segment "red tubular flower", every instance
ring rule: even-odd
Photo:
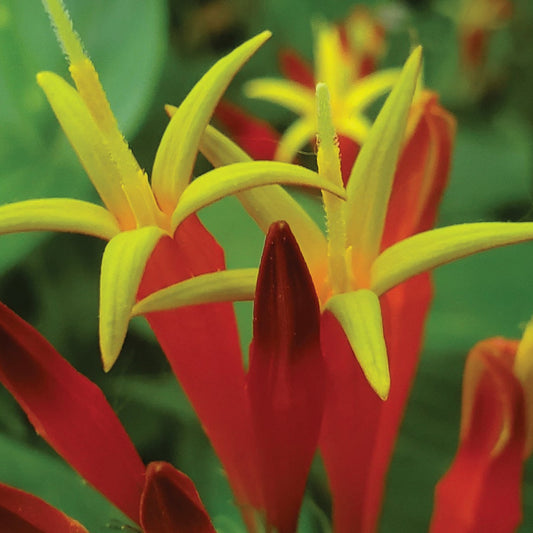
[[[525,337],[521,344],[501,338],[495,338],[480,342],[471,351],[466,362],[463,385],[463,399],[460,440],[458,450],[452,465],[436,487],[434,512],[431,524],[431,533],[442,533],[452,531],[459,533],[480,533],[489,531],[495,533],[509,533],[515,531],[521,521],[521,484],[525,457],[531,452],[525,442],[531,438],[530,412],[526,403],[527,387],[521,379],[518,361],[521,352],[529,359],[528,367],[532,358],[531,342],[524,353]]]
[[[0,304],[0,381],[14,396],[39,434],[77,471],[91,484],[137,524],[142,524],[147,533],[181,532],[186,533],[213,533],[213,529],[191,481],[168,464],[152,463],[146,470],[131,441],[99,388],[68,364],[38,332],[5,306]],[[73,520],[69,519],[37,498],[0,484],[0,530],[24,533],[81,533],[86,530]],[[169,497],[181,512],[169,512]]]
[[[86,529],[76,521],[57,510],[42,500],[28,493],[0,483],[0,529],[5,532],[28,533],[89,533]]]
[[[287,224],[282,222],[273,224],[268,234],[259,271],[254,308],[254,336],[250,351],[250,367],[247,381],[265,507],[267,525],[279,533],[295,533],[308,473],[317,445],[324,402],[324,365],[320,347],[319,326],[320,310],[312,279],[296,242]]]
[[[336,533],[355,531],[370,532],[375,530],[382,501],[385,479],[401,421],[419,360],[424,325],[432,294],[429,274],[422,274],[403,283],[381,297],[385,336],[389,358],[391,385],[388,401],[382,402],[368,385],[359,367],[353,366],[353,354],[342,330],[330,314],[326,313],[323,318],[322,344],[328,371],[329,386],[320,445],[330,483],[334,505],[334,524]],[[455,120],[439,106],[435,94],[425,91],[418,98],[411,111],[408,137],[401,154],[393,185],[382,243],[385,248],[411,235],[431,228],[434,223],[439,202],[447,180],[455,131]]]
[[[238,504],[242,506],[243,512],[251,506],[258,507],[260,500],[251,452],[253,448],[252,442],[251,420],[245,388],[245,374],[232,304],[226,303],[214,303],[147,314],[147,318],[178,380],[186,393],[227,473]],[[194,215],[177,229],[174,239],[162,239],[148,262],[138,294],[139,299],[162,288],[203,273],[223,270],[225,266],[223,250]]]

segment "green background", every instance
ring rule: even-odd
[[[121,126],[140,162],[148,171],[167,120],[162,105],[179,102],[212,62],[261,29],[272,29],[274,37],[235,78],[227,96],[283,129],[292,117],[275,106],[245,101],[240,89],[244,80],[265,75],[279,75],[275,56],[281,47],[292,47],[310,59],[312,48],[311,19],[321,16],[337,22],[347,15],[354,2],[299,0],[173,0],[68,0],[67,4],[79,32],[97,68]],[[97,305],[99,265],[104,243],[84,236],[27,234],[0,237],[0,299],[40,330],[67,359],[102,387],[146,460],[167,459],[193,478],[219,531],[232,532],[242,528],[221,469],[145,323],[140,319],[133,322],[122,356],[110,375],[102,374],[97,345]],[[383,65],[400,65],[414,40],[425,45],[425,83],[440,93],[442,102],[459,120],[450,184],[440,210],[439,225],[482,220],[530,220],[532,215],[531,180],[533,175],[532,88],[533,11],[528,1],[516,1],[513,21],[496,31],[490,47],[487,88],[477,94],[466,84],[458,63],[457,31],[450,2],[369,2],[390,24],[390,46]],[[533,312],[531,273],[532,244],[523,244],[482,254],[438,269],[434,274],[435,294],[421,364],[391,469],[380,532],[426,532],[432,507],[433,487],[450,463],[457,444],[462,369],[467,352],[478,340],[497,335],[518,338]],[[0,0],[0,203],[47,196],[65,196],[95,200],[95,195],[35,81],[36,72],[49,69],[68,77],[66,64],[40,3],[35,0]],[[89,487],[39,440],[8,393],[0,389],[0,480],[36,493],[83,522],[94,533],[118,530],[127,520]],[[229,267],[258,265],[263,237],[232,198],[201,212],[201,217],[226,249]],[[323,474],[316,464],[300,527],[301,531],[327,531],[327,500],[323,487]],[[525,519],[521,532],[533,528],[533,476],[527,474],[524,493]],[[238,305],[244,347],[250,339],[250,304]],[[199,170],[207,168],[205,161],[198,161]]]

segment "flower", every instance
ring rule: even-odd
[[[274,158],[281,161],[292,161],[300,149],[307,143],[314,140],[317,129],[316,119],[315,88],[316,83],[325,83],[329,87],[334,126],[342,142],[348,141],[354,158],[348,158],[348,149],[344,150],[348,166],[352,166],[357,148],[366,140],[372,123],[365,115],[366,109],[381,96],[387,93],[398,79],[398,69],[390,69],[374,72],[370,67],[382,51],[380,33],[366,10],[360,9],[354,11],[343,29],[323,21],[316,25],[315,62],[314,72],[294,53],[286,52],[281,55],[282,69],[288,79],[284,80],[268,78],[249,81],[244,88],[248,97],[264,99],[282,105],[299,116],[282,135]],[[367,51],[365,45],[371,46]]]
[[[295,532],[310,466],[317,447],[324,401],[324,370],[319,333],[319,307],[312,280],[293,236],[285,222],[273,225],[267,237],[258,277],[254,314],[254,332],[248,375],[242,374],[240,416],[248,440],[246,449],[235,448],[242,453],[222,456],[228,475],[251,531],[255,531],[255,519],[261,519],[268,530],[289,533]],[[98,387],[73,369],[33,328],[4,306],[0,306],[0,338],[3,348],[0,358],[0,379],[20,404],[39,434],[90,483],[147,532],[178,531],[214,531],[191,481],[169,464],[161,462],[150,463],[146,469],[120,423]],[[229,447],[244,437],[233,432],[234,426],[227,424],[225,430],[225,442]],[[28,504],[24,504],[22,516],[28,516]],[[19,501],[27,496],[15,495]]]
[[[286,132],[282,137],[268,124],[243,112],[230,103],[223,101],[218,105],[214,115],[217,119],[245,151],[257,159],[274,159],[290,161],[294,160],[298,149],[308,142],[315,139],[316,127],[314,113],[314,92],[317,81],[339,85],[335,80],[342,82],[335,97],[338,101],[335,118],[336,124],[352,124],[344,130],[338,126],[338,137],[342,155],[341,164],[343,179],[346,183],[357,153],[369,127],[369,123],[363,112],[376,99],[387,92],[397,77],[397,73],[393,70],[374,73],[377,60],[383,55],[385,50],[384,29],[366,6],[356,6],[341,26],[334,26],[323,22],[316,25],[316,73],[308,62],[292,49],[282,49],[279,54],[280,68],[286,80],[258,80],[248,83],[247,88],[249,96],[263,98],[284,105],[301,116]],[[319,70],[320,65],[329,67]]]
[[[430,529],[432,533],[451,531],[474,533],[491,530],[496,533],[514,532],[521,522],[521,484],[525,460],[530,456],[533,448],[533,433],[531,395],[531,385],[533,354],[533,320],[528,326],[520,342],[498,337],[479,342],[469,353],[464,369],[461,426],[458,449],[452,464],[437,486],[435,494],[435,506]]]
[[[193,234],[201,242],[204,230],[197,221],[188,221],[189,238],[183,236],[184,231],[176,234],[176,216],[182,220],[199,208],[240,190],[273,182],[332,187],[315,173],[297,167],[270,162],[239,165],[212,171],[188,185],[196,158],[198,142],[221,95],[239,68],[270,36],[270,32],[264,32],[245,43],[217,63],[192,90],[165,131],[154,161],[151,186],[119,130],[93,64],[89,60],[60,0],[43,0],[70,63],[70,70],[76,89],[52,72],[40,72],[37,78],[68,138],[106,207],[72,199],[48,199],[32,200],[5,205],[0,208],[0,233],[43,230],[77,232],[96,236],[109,241],[102,260],[100,294],[100,342],[104,369],[109,370],[117,359],[126,334],[129,318],[146,264],[158,243],[174,237],[178,246],[181,241],[194,242]],[[211,270],[224,268],[218,265]]]
[[[511,18],[514,6],[510,0],[463,0],[458,17],[458,24],[460,44],[461,59],[467,74],[478,73],[486,66],[487,54],[492,33]]]

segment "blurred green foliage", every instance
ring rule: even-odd
[[[262,29],[271,29],[275,36],[241,71],[227,93],[229,98],[283,129],[290,118],[286,112],[272,105],[246,101],[239,91],[243,81],[261,75],[279,75],[275,56],[282,47],[292,47],[311,60],[312,54],[311,19],[319,16],[338,21],[350,11],[353,1],[281,0],[113,0],[67,0],[76,27],[96,65],[123,130],[142,165],[149,170],[166,121],[163,104],[177,104],[211,63],[245,38]],[[144,321],[134,321],[123,354],[111,375],[102,375],[97,344],[97,306],[99,263],[104,244],[84,236],[27,234],[1,237],[0,270],[0,299],[37,327],[74,365],[102,387],[146,460],[168,459],[193,478],[220,532],[242,531],[222,470]],[[400,65],[413,42],[421,41],[425,49],[425,81],[458,117],[458,132],[450,184],[441,209],[441,224],[483,220],[527,220],[532,214],[531,180],[533,176],[532,88],[533,8],[528,0],[516,1],[514,19],[491,40],[489,68],[483,89],[468,87],[459,63],[456,23],[449,2],[386,2],[367,2],[388,22],[390,45],[384,65]],[[426,531],[431,512],[434,485],[450,463],[456,447],[459,423],[461,378],[465,354],[479,339],[499,335],[519,338],[524,324],[533,314],[533,284],[530,279],[533,245],[526,244],[485,253],[439,269],[435,274],[435,296],[422,361],[390,474],[381,532]],[[0,0],[0,202],[47,196],[95,197],[87,180],[34,80],[38,70],[51,70],[67,76],[66,65],[41,6],[34,0]],[[112,531],[128,521],[59,461],[29,428],[21,412],[5,391],[1,391],[0,480],[34,492],[78,518],[93,532]],[[229,267],[254,266],[259,262],[263,237],[232,198],[203,211],[200,216],[226,249]],[[324,531],[329,504],[319,462],[314,468],[300,530]],[[529,474],[524,495],[527,516],[521,531],[533,528],[533,477]],[[250,340],[250,304],[237,305],[245,350]]]

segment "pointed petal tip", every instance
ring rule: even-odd
[[[386,378],[385,376],[381,376],[382,379],[378,380],[372,384],[373,389],[383,401],[386,401],[388,398],[390,390],[390,376],[387,372]]]
[[[390,390],[390,375],[387,350],[384,336],[380,305],[378,297],[374,292],[366,289],[337,294],[330,298],[326,304],[326,310],[333,314],[342,328],[357,360],[370,386],[382,400],[386,400]]]
[[[267,242],[269,242],[280,239],[286,239],[289,235],[293,235],[287,222],[282,220],[272,223],[270,227],[266,238]]]
[[[265,30],[251,38],[243,44],[247,42],[251,44],[254,43],[254,47],[256,51],[259,47],[260,47],[272,36],[272,32],[268,30]]]
[[[112,350],[108,347],[104,346],[103,343],[100,343],[101,356],[102,366],[105,373],[107,373],[111,370],[115,363],[118,358],[119,353],[115,353],[117,350]]]
[[[416,60],[420,60],[422,56],[423,49],[422,45],[417,45],[413,50],[411,53],[411,57],[414,57],[418,59]]]
[[[261,36],[264,41],[268,40],[272,35],[272,32],[269,30],[265,30],[258,35],[259,36]]]
[[[36,74],[36,82],[44,91],[50,80],[55,77],[59,77],[58,75],[53,72],[49,71],[41,71]]]
[[[271,225],[266,238],[257,280],[254,303],[254,342],[258,346],[271,347],[274,353],[285,353],[287,347],[312,345],[319,330],[319,305],[312,279],[298,244],[288,224],[284,221],[277,221]],[[277,317],[277,321],[272,318]]]
[[[423,56],[423,49],[422,45],[417,45],[412,51],[406,63],[410,63],[414,64],[414,68],[419,71],[421,67]]]

